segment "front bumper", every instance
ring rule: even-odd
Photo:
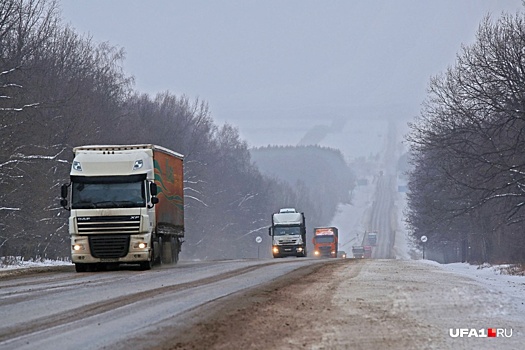
[[[89,254],[80,254],[72,253],[71,259],[73,263],[136,263],[143,262],[151,260],[150,255],[151,257],[151,251],[146,251],[144,252],[129,252],[126,256],[118,258],[96,258]]]
[[[100,235],[80,236],[76,235],[71,237],[71,258],[73,263],[137,263],[151,260],[152,250],[151,243],[149,235]]]
[[[301,245],[274,245],[272,248],[272,252],[274,256],[292,256],[303,255],[305,252],[305,247]]]

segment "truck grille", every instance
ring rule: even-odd
[[[124,233],[131,234],[135,234],[139,233],[140,227],[140,215],[134,215],[132,216],[101,216],[81,217],[77,217],[77,226],[79,234],[87,234],[110,233],[119,234]]]
[[[330,256],[331,254],[331,247],[329,246],[322,246],[318,248],[319,250],[320,255],[324,257],[326,256]]]
[[[129,250],[130,235],[93,235],[89,237],[89,244],[92,256],[96,258],[118,258],[126,256]]]
[[[280,239],[278,241],[279,245],[296,245],[298,240],[296,239],[290,239],[286,240]]]

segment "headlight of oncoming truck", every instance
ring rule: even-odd
[[[82,244],[76,244],[72,245],[72,250],[75,251],[84,251],[85,249],[84,245]]]
[[[144,249],[148,248],[148,244],[145,239],[145,237],[134,237],[136,238],[132,238],[131,247],[132,245],[133,249]]]
[[[81,238],[77,238],[79,239],[75,239],[72,244],[72,251],[77,252],[83,252],[87,250],[87,248],[88,244],[87,239]]]
[[[135,242],[134,248],[139,249],[145,249],[147,247],[147,243],[143,242],[137,242],[136,244]]]

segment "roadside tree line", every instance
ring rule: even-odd
[[[185,154],[185,208],[187,237],[183,247],[182,258],[235,258],[256,256],[255,235],[266,236],[270,215],[280,204],[309,209],[309,202],[301,188],[262,175],[252,161],[246,142],[240,138],[238,130],[230,125],[215,125],[206,102],[164,92],[152,96],[133,90],[133,77],[125,75],[122,66],[125,50],[106,43],[97,43],[90,37],[76,33],[74,29],[62,23],[59,4],[56,0],[3,0],[0,7],[0,256],[45,257],[49,258],[68,257],[70,244],[67,223],[68,213],[59,206],[60,185],[68,181],[68,174],[73,156],[72,147],[85,144],[120,144],[155,143]]]
[[[494,20],[487,16],[479,25],[475,43],[463,47],[454,65],[430,81],[428,96],[420,115],[410,126],[411,130],[407,138],[411,145],[412,169],[410,173],[407,220],[413,234],[418,239],[425,234],[428,238],[427,247],[443,253],[445,260],[467,260],[473,262],[525,262],[525,35],[525,19],[523,14],[506,15]]]

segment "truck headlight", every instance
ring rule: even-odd
[[[303,248],[302,247],[298,247],[297,250],[297,252],[302,252],[303,250]]]
[[[318,256],[320,253],[320,252],[316,250],[315,252],[314,250],[314,255]]]
[[[272,250],[274,254],[275,252],[275,254],[279,253],[279,251],[278,247],[274,246]]]
[[[139,249],[143,249],[147,248],[147,243],[143,242],[139,242],[135,243],[133,247],[137,249],[137,248]]]
[[[76,244],[72,245],[72,250],[74,251],[78,251],[85,250],[85,248],[83,244]]]

